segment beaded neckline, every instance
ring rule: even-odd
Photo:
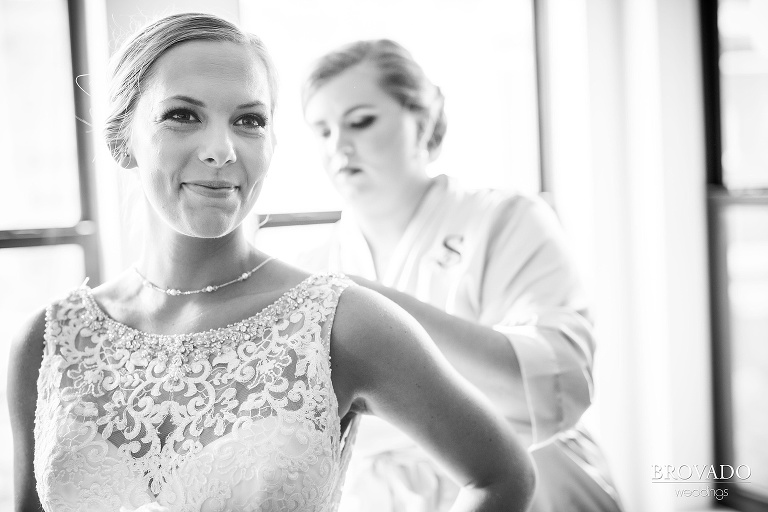
[[[166,378],[175,383],[190,373],[198,373],[201,369],[201,361],[218,355],[245,342],[256,342],[265,336],[278,319],[302,305],[309,295],[309,288],[316,282],[334,277],[333,274],[311,275],[283,294],[276,300],[253,315],[225,326],[197,332],[180,334],[162,334],[145,332],[122,323],[109,316],[94,299],[91,288],[83,285],[77,292],[86,308],[82,318],[84,326],[95,332],[103,332],[115,350],[123,349],[137,353],[144,358],[156,358],[161,364],[160,372],[165,371]]]
[[[181,337],[201,335],[208,335],[238,327],[242,323],[256,320],[269,312],[268,310],[275,309],[280,302],[284,302],[288,298],[309,287],[313,281],[318,281],[321,277],[330,276],[330,274],[320,275],[311,275],[285,292],[273,302],[269,304],[254,314],[221,327],[216,327],[203,331],[197,331],[188,333],[174,334],[163,334],[144,331],[130,326],[115,319],[103,310],[93,296],[92,290],[89,286],[85,285],[79,288],[80,294],[87,309],[95,318],[94,319],[111,324],[117,327],[136,332],[144,336],[155,337]]]

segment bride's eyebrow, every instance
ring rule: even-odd
[[[254,101],[248,103],[242,104],[236,107],[238,110],[241,109],[251,108],[255,107],[259,108],[266,107],[266,103],[259,101]]]
[[[168,97],[161,101],[164,102],[171,100],[180,100],[202,108],[206,106],[204,102],[188,96],[184,95],[175,95]],[[257,100],[239,105],[235,108],[238,110],[249,108],[264,108],[267,106],[264,102]]]
[[[205,107],[205,103],[201,101],[191,97],[183,95],[173,95],[161,101],[164,102],[171,100],[181,100],[199,107]]]

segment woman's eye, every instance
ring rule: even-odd
[[[243,126],[247,128],[262,128],[266,127],[267,121],[265,117],[258,115],[252,114],[248,114],[250,115],[245,115],[239,118],[235,123],[236,126]]]
[[[199,121],[198,117],[190,110],[180,109],[176,109],[168,112],[163,116],[162,120],[168,120],[177,122],[182,123],[190,123]]]
[[[375,120],[375,116],[366,116],[356,120],[350,121],[349,125],[353,128],[358,129],[362,129],[367,127],[371,125]]]

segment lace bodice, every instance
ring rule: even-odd
[[[351,282],[340,275],[311,276],[256,315],[222,328],[185,335],[159,335],[142,332],[113,320],[102,311],[86,286],[47,308],[44,353],[38,384],[34,466],[40,500],[47,511],[130,511],[154,501],[172,511],[335,511],[349,448],[343,452],[337,401],[331,382],[329,343],[331,326],[340,294]]]

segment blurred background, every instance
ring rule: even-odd
[[[11,439],[5,393],[9,342],[25,319],[88,278],[93,287],[131,265],[139,250],[131,232],[138,196],[132,176],[112,162],[101,137],[107,60],[121,41],[145,23],[174,12],[199,11],[221,15],[258,34],[271,50],[281,78],[276,124],[278,148],[252,224],[264,223],[257,237],[269,253],[289,255],[308,242],[326,235],[342,204],[325,177],[309,130],[302,121],[299,90],[310,62],[328,50],[355,39],[386,37],[402,42],[445,94],[449,127],[442,154],[430,170],[458,177],[467,186],[513,189],[544,196],[555,208],[567,232],[594,305],[598,340],[594,405],[587,414],[587,423],[603,446],[628,511],[768,510],[768,0],[145,0],[0,0],[0,421],[0,510],[11,509],[12,478]],[[691,483],[658,481],[657,466],[748,465],[750,477]],[[727,489],[727,497],[680,495],[679,490]]]

